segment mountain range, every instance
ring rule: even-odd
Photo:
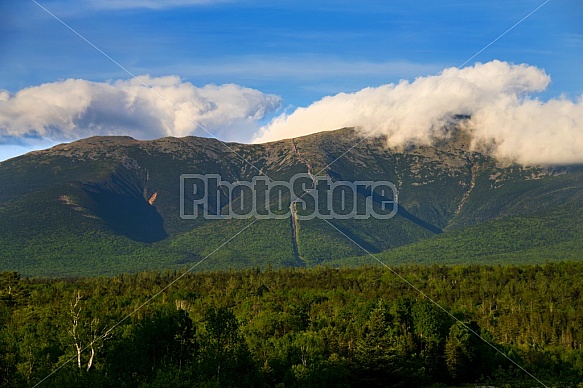
[[[154,269],[196,268],[193,270],[256,267],[375,264],[432,263],[538,263],[553,260],[580,260],[583,256],[583,165],[526,166],[499,160],[472,149],[470,132],[461,124],[465,117],[457,117],[431,145],[411,145],[405,148],[392,148],[383,137],[362,138],[353,127],[263,144],[224,143],[214,139],[196,137],[168,138],[145,141],[113,136],[93,137],[26,154],[0,163],[0,269],[17,271],[30,276],[81,276],[108,275]],[[184,219],[180,217],[180,176],[184,174],[217,174],[229,182],[248,181],[263,174],[274,180],[287,181],[295,174],[308,172],[337,181],[391,181],[398,191],[398,213],[391,219],[267,219]],[[229,198],[220,196],[218,207],[228,206]]]

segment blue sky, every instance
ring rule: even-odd
[[[261,119],[265,121],[283,111],[289,112],[298,107],[305,107],[327,96],[440,73],[443,69],[460,65],[542,3],[530,0],[504,1],[294,1],[130,0],[93,0],[81,1],[59,0],[37,0],[41,4],[135,75],[176,76],[184,82],[197,86],[232,83],[281,98],[279,110],[271,110]],[[32,1],[24,0],[14,1],[0,0],[0,89],[14,94],[23,89],[73,78],[97,82],[110,82],[129,79],[129,75],[66,28]],[[553,79],[539,98],[565,97],[576,100],[583,92],[583,2],[575,0],[552,0],[469,63],[497,60],[516,64],[525,63],[544,70]],[[0,144],[0,160],[61,139],[42,135],[36,145],[27,140],[28,136],[5,135]]]

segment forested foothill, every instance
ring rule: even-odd
[[[554,387],[580,387],[583,376],[583,320],[581,296],[583,289],[583,263],[559,263],[524,266],[401,266],[393,269],[417,289],[383,267],[336,268],[254,269],[187,274],[175,281],[183,272],[144,272],[108,277],[65,279],[25,278],[14,272],[3,272],[0,277],[0,385],[8,387],[38,386],[133,387],[173,387],[274,386],[285,387],[338,386],[380,387],[465,386],[470,383],[502,387],[533,387],[542,385],[518,367],[522,367],[546,385]]]

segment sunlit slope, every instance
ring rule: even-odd
[[[583,171],[580,166],[529,167],[505,163],[470,150],[467,134],[452,125],[449,138],[432,146],[393,149],[383,138],[362,139],[354,129],[344,129],[258,145],[224,144],[216,140],[193,137],[140,141],[125,137],[94,137],[32,153],[0,163],[0,268],[20,271],[26,274],[67,276],[109,274],[149,269],[189,267],[208,256],[196,269],[260,266],[309,266],[331,262],[366,254],[361,248],[404,261],[473,260],[477,257],[495,256],[501,260],[529,260],[556,246],[577,246],[566,232],[548,233],[548,229],[560,231],[562,226],[535,227],[536,222],[546,223],[551,215],[568,221],[571,231],[578,230],[583,192]],[[180,175],[185,174],[216,174],[228,182],[249,181],[255,177],[286,182],[296,174],[308,172],[337,181],[383,181],[393,183],[398,191],[398,213],[391,219],[299,220],[294,229],[290,218],[273,220],[239,219],[222,220],[184,219],[180,217],[181,194],[187,203],[193,199],[192,187],[180,190]],[[209,200],[210,206],[224,210],[238,204],[242,199],[219,190]],[[511,236],[514,245],[483,243],[482,233],[515,231]],[[445,249],[447,238],[457,238],[461,247]],[[520,256],[497,256],[530,249],[532,253]],[[290,198],[284,196],[280,209],[288,210]],[[278,205],[271,198],[267,202],[273,209]],[[474,245],[484,247],[481,251],[472,250]],[[420,250],[427,253],[409,258]]]

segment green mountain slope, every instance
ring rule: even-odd
[[[416,243],[375,254],[373,259],[370,255],[341,259],[330,262],[331,265],[381,265],[376,259],[389,266],[414,263],[419,264],[530,264],[564,260],[575,261],[583,260],[583,201],[578,201],[536,213],[523,216],[510,216],[464,228],[460,228]]]
[[[486,258],[515,261],[573,258],[581,251],[578,239],[583,199],[583,170],[580,166],[530,167],[503,164],[487,156],[469,150],[468,134],[452,124],[447,139],[430,146],[395,149],[387,147],[386,139],[361,139],[353,129],[344,129],[258,145],[224,144],[212,139],[189,137],[140,141],[125,137],[94,137],[32,153],[0,163],[0,269],[18,270],[24,274],[53,276],[104,275],[148,269],[190,267],[204,259],[195,269],[238,268],[253,266],[306,266],[343,261],[366,253],[343,235],[370,251],[400,262],[469,261]],[[307,172],[344,181],[389,181],[398,188],[398,214],[393,219],[301,220],[232,220],[180,219],[180,174],[219,174],[225,182],[248,181],[262,173],[277,181],[288,181],[294,174]],[[222,191],[210,204],[223,209],[242,200],[237,196],[232,201]],[[566,258],[553,253],[557,250],[574,252]],[[283,210],[289,208],[289,198],[284,198]],[[268,206],[276,206],[271,197]]]

